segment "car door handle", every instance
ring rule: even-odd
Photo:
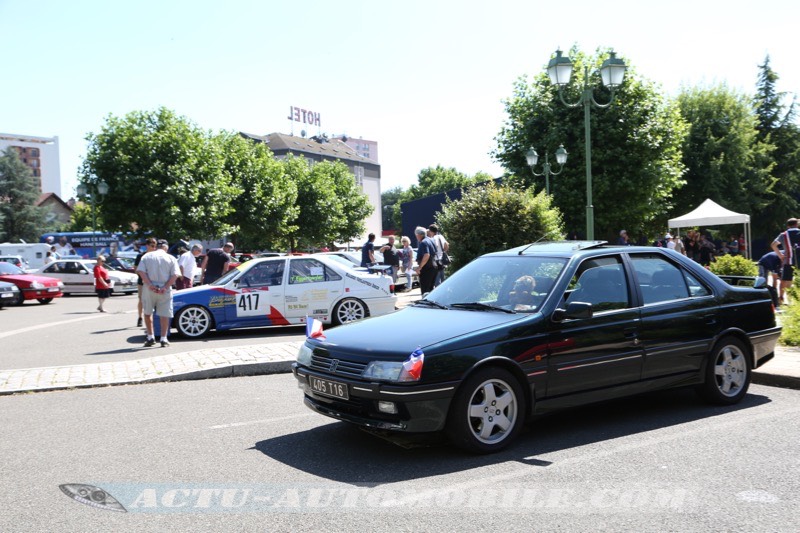
[[[639,334],[639,328],[625,328],[624,331],[624,335],[626,339],[633,340],[634,345],[638,345],[640,343]]]
[[[704,315],[703,319],[706,325],[713,325],[717,323],[716,315]]]

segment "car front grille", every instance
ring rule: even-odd
[[[358,362],[348,361],[331,357],[327,354],[320,353],[320,350],[315,350],[311,359],[311,368],[317,370],[331,374],[354,377],[360,377],[367,364]]]

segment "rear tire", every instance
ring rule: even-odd
[[[731,405],[739,402],[746,395],[751,379],[750,351],[740,339],[733,337],[725,337],[716,344],[709,355],[705,372],[705,382],[697,388],[702,397],[711,403],[722,405]]]
[[[23,305],[23,304],[25,300],[22,290],[21,292],[21,289],[14,303],[14,305],[18,306]]]
[[[470,452],[484,454],[497,452],[505,448],[517,437],[523,426],[526,415],[525,397],[522,387],[514,375],[509,371],[499,367],[488,367],[474,373],[464,381],[453,400],[447,422],[447,434],[454,444]]]

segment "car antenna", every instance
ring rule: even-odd
[[[543,236],[538,239],[538,240],[533,243],[532,243],[527,246],[522,250],[517,254],[519,255],[523,255],[524,252],[528,250],[527,249],[531,247],[545,239],[545,236]]]

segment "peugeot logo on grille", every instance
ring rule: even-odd
[[[335,359],[332,359],[330,363],[329,370],[331,373],[335,373],[339,363],[339,360]]]

